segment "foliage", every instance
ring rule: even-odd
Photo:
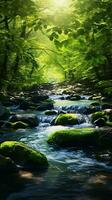
[[[91,82],[94,87],[100,88],[104,88],[104,94],[112,95],[112,88],[109,86],[103,87],[104,82],[112,81],[112,20],[112,14],[111,10],[112,4],[111,0],[97,0],[93,1],[85,0],[69,0],[69,3],[65,0],[65,5],[61,4],[61,2],[48,0],[47,1],[27,0],[23,2],[22,0],[1,0],[0,3],[0,73],[0,86],[1,88],[5,87],[11,89],[13,87],[16,89],[38,84],[45,82],[62,80],[80,82],[82,81],[86,83]]]
[[[38,82],[39,82],[40,76],[38,73],[37,69],[39,68],[39,64],[37,58],[40,53],[40,49],[39,51],[38,48],[37,44],[35,44],[36,38],[35,34],[35,30],[40,30],[41,28],[41,17],[40,19],[37,12],[38,8],[35,3],[31,0],[27,0],[23,2],[21,0],[17,1],[5,0],[7,1],[1,1],[0,4],[0,39],[1,43],[0,48],[0,75],[1,87],[5,85],[5,86],[9,85],[10,89],[10,85],[14,85],[15,81],[16,81],[15,87],[21,87],[21,82],[23,87],[25,82],[30,82],[31,77],[35,69],[37,74],[35,79],[38,78]],[[34,76],[33,75],[32,82],[34,78]],[[44,26],[44,21],[43,24]]]
[[[83,80],[93,82],[94,86],[98,82],[103,80],[107,80],[111,79],[112,73],[112,25],[111,21],[112,17],[112,13],[110,8],[112,7],[112,3],[110,0],[102,1],[97,0],[93,1],[85,0],[73,0],[73,5],[74,10],[73,10],[71,23],[67,27],[62,27],[63,30],[59,32],[58,30],[54,32],[54,28],[51,36],[50,34],[50,39],[53,40],[58,50],[60,50],[63,56],[62,61],[63,66],[66,73],[66,78],[71,81],[79,81]],[[63,35],[63,40],[59,35]],[[65,35],[67,39],[64,39]]]

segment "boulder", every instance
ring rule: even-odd
[[[63,96],[59,98],[62,100],[64,100],[67,99]]]
[[[3,128],[16,129],[14,130],[21,129],[25,129],[29,127],[28,124],[25,123],[20,121],[14,122],[4,121],[0,121],[0,127]]]
[[[35,114],[19,114],[15,115],[11,115],[13,116],[11,117],[10,122],[16,122],[14,123],[19,122],[20,122],[20,121],[27,124],[29,127],[35,127],[39,125],[39,120]]]
[[[54,110],[47,110],[46,112],[45,110],[45,115],[57,115],[58,113],[58,111]]]
[[[48,163],[47,159],[44,154],[40,153],[40,152],[33,149],[29,147],[23,143],[21,142],[11,141],[7,141],[2,143],[1,142],[0,149],[0,154],[6,157],[8,157],[12,159],[15,163],[25,169],[42,169],[48,167]]]
[[[100,94],[99,96],[95,96],[91,99],[96,100],[101,100],[102,96]]]
[[[98,95],[98,96],[94,94],[95,95],[91,95],[88,100],[101,100],[102,96],[100,95]]]
[[[85,147],[89,145],[92,145],[94,140],[94,144],[95,142],[94,133],[94,129],[92,128],[85,128],[81,129],[71,129],[70,131],[70,129],[58,131],[55,132],[50,134],[48,137],[48,143],[51,144],[52,144],[64,147],[71,146],[75,146],[80,148],[81,146],[85,146]]]
[[[107,116],[105,112],[103,111],[98,111],[100,112],[96,112],[92,114],[91,115],[91,121],[94,122],[100,118],[106,119],[104,120],[107,121]]]
[[[79,124],[79,120],[78,116],[77,116],[74,114],[61,114],[58,116],[57,117],[55,120],[55,124],[57,125],[61,125],[65,126],[70,125],[74,125]]]
[[[28,128],[28,124],[27,124],[23,122],[19,121],[18,122],[10,123],[9,127],[16,130],[19,129],[24,129]]]
[[[88,114],[86,115],[93,113],[94,113],[100,110],[101,109],[95,106],[91,106],[90,104],[90,106],[86,108],[84,114]]]
[[[104,111],[108,117],[109,121],[112,122],[112,109],[108,109],[104,110]]]
[[[94,121],[94,123],[95,125],[101,127],[106,125],[106,120],[104,118],[100,118]]]
[[[74,147],[77,149],[79,149],[84,148],[88,150],[89,147],[93,149],[94,148],[99,148],[104,149],[104,148],[108,149],[112,149],[112,128],[100,128],[96,129],[92,128],[83,128],[81,129],[68,129],[54,132],[54,133],[49,134],[47,142],[50,144],[62,147]]]
[[[89,105],[91,106],[100,106],[100,103],[98,102],[94,102]]]

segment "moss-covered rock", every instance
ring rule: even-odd
[[[91,99],[95,100],[99,100],[103,97],[100,95],[99,96],[95,96]]]
[[[89,105],[91,106],[100,106],[100,103],[98,102],[94,102]]]
[[[90,95],[89,100],[99,100],[103,97],[100,95],[95,95],[95,94],[91,96]]]
[[[54,115],[58,114],[58,111],[54,110],[47,110],[46,112],[45,110],[45,115]]]
[[[78,116],[77,116],[74,114],[61,114],[58,116],[57,117],[55,120],[55,124],[57,125],[61,125],[65,126],[70,125],[75,125],[79,123],[79,119]]]
[[[107,116],[109,121],[112,122],[112,109],[105,109],[104,111]]]
[[[104,118],[106,122],[107,120],[107,116],[105,112],[106,111],[98,111],[100,112],[96,112],[91,115],[91,121],[93,122],[99,119],[100,118]]]
[[[39,125],[39,120],[35,114],[16,114],[18,115],[13,115],[10,120],[10,122],[15,122],[15,123],[20,121],[27,124],[29,127],[35,127]]]
[[[99,108],[96,106],[93,106],[89,105],[91,106],[87,107],[84,113],[85,114],[86,114],[88,115],[96,112],[101,109],[97,109]]]
[[[48,166],[48,162],[46,156],[41,153],[40,152],[33,149],[27,146],[23,143],[21,142],[11,141],[8,141],[1,143],[0,148],[0,154],[7,157],[11,158],[15,163],[26,169],[37,169],[46,168]]]
[[[8,157],[3,157],[5,156],[0,155],[0,174],[4,172],[5,173],[13,172],[11,173],[15,172],[18,172],[18,169],[16,165],[13,160]]]
[[[16,130],[19,129],[25,129],[29,127],[28,124],[25,123],[20,121],[16,122],[12,123],[14,122],[3,121],[0,121],[0,124],[1,128],[7,128]]]
[[[15,129],[24,129],[28,128],[28,124],[24,123],[25,122],[17,121],[19,122],[10,123],[10,128]]]
[[[58,131],[55,132],[50,134],[48,137],[48,143],[60,146],[76,146],[76,147],[92,145],[94,140],[95,143],[94,130],[93,128],[84,128],[82,129],[71,129],[70,131],[70,129]]]
[[[104,118],[100,118],[94,121],[94,123],[95,125],[101,127],[106,125],[106,120]]]
[[[56,145],[62,147],[75,147],[80,149],[84,147],[85,148],[91,147],[98,148],[105,148],[112,149],[112,128],[100,128],[96,129],[92,128],[84,128],[80,129],[68,129],[54,132],[54,133],[49,134],[48,139],[48,143],[51,144]]]

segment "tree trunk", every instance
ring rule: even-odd
[[[5,42],[4,49],[4,55],[3,68],[2,69],[4,70],[1,71],[2,75],[2,79],[5,80],[7,80],[8,76],[8,58],[9,50],[8,41],[8,37],[7,37]],[[9,30],[8,19],[6,15],[4,18],[5,28],[8,34]]]
[[[17,53],[15,60],[14,67],[13,65],[13,69],[14,77],[17,73],[19,68],[19,54]]]

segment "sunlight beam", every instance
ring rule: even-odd
[[[69,6],[69,0],[53,0],[53,6],[56,8],[63,8],[64,6],[64,8]]]

